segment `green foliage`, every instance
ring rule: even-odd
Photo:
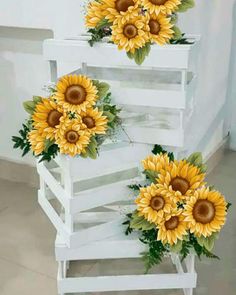
[[[134,184],[132,185],[128,185],[128,188],[136,192],[140,190],[140,188],[144,187],[140,184]]]
[[[229,209],[232,205],[232,203],[228,202],[226,206],[228,212]]]
[[[143,216],[139,216],[137,211],[134,211],[134,213],[132,215],[130,223],[130,227],[135,230],[147,231],[152,229],[156,227],[155,224],[148,222]]]
[[[49,148],[53,145],[54,145],[55,142],[51,140],[47,139],[46,139],[44,144],[45,146],[44,150],[46,154],[47,153],[48,153]]]
[[[33,99],[34,103],[38,104],[39,103],[42,101],[42,97],[38,96],[33,96]]]
[[[158,144],[154,145],[154,147],[152,151],[152,153],[156,155],[159,154],[167,154],[170,160],[170,161],[174,161],[174,154],[171,152],[169,152],[163,149],[161,145],[156,145]]]
[[[193,165],[198,167],[200,169],[201,173],[205,173],[207,171],[207,167],[204,163],[203,165],[203,161],[202,154],[200,152],[196,152],[192,154],[188,157],[187,162],[188,162]]]
[[[53,143],[50,143],[52,144],[48,146],[46,150],[43,151],[39,157],[41,157],[39,162],[41,162],[45,161],[49,162],[53,159],[55,158],[58,153],[59,149],[57,145]]]
[[[34,113],[36,105],[38,104],[33,101],[25,101],[24,103],[23,101],[23,106],[26,112],[30,114],[31,115]]]
[[[170,44],[175,45],[179,44],[182,45],[190,45],[194,43],[189,41],[188,40],[188,39],[184,37],[185,35],[186,34],[182,34],[181,38],[177,39],[173,39],[173,37],[170,41]]]
[[[86,152],[83,154],[80,155],[85,158],[87,158],[88,157],[92,159],[96,159],[98,154],[98,148],[96,139],[93,135],[93,137],[91,137],[89,144],[86,148]]]
[[[211,247],[211,245],[208,245],[208,242],[204,242],[200,244],[198,238],[196,238],[193,234],[189,234],[189,238],[188,240],[184,240],[182,244],[182,248],[180,252],[181,256],[182,256],[182,260],[184,260],[190,252],[191,249],[193,249],[197,255],[200,260],[202,255],[203,255],[209,258],[218,259],[220,258],[211,252],[213,248],[213,246],[211,250],[209,250]],[[213,233],[213,237],[210,239],[216,239],[217,235],[215,237]],[[206,245],[207,244],[207,246],[207,247],[209,246],[209,249],[206,248]]]
[[[148,251],[144,253],[142,253],[142,258],[144,262],[145,268],[145,273],[148,273],[151,268],[161,263],[163,259],[165,254],[168,253],[168,249],[163,245],[161,241],[157,241],[157,230],[155,229],[150,229],[152,230],[142,232],[142,235],[140,239],[141,242],[147,245],[148,249]]]
[[[156,178],[158,178],[158,172],[156,171],[148,170],[144,170],[143,173],[146,177],[147,180],[150,180],[150,182],[156,183]]]
[[[96,28],[92,28],[88,30],[88,34],[89,32],[91,34],[91,38],[88,42],[92,48],[92,45],[93,47],[95,43],[100,42],[101,42],[103,38],[111,35],[111,25],[106,19],[102,19],[104,20],[101,20],[99,24],[98,24]]]
[[[174,32],[172,39],[173,40],[180,40],[181,39],[183,34],[182,33],[180,29],[175,25],[171,28]]]
[[[200,246],[205,248],[206,250],[210,252],[214,247],[215,240],[218,238],[218,233],[214,233],[209,237],[205,238],[204,236],[198,237],[197,236],[197,241]]]
[[[179,253],[181,251],[183,242],[184,241],[178,240],[178,242],[170,247],[171,251],[171,252],[175,253]]]
[[[127,51],[127,55],[130,59],[134,59],[137,65],[141,65],[144,61],[147,56],[149,55],[151,48],[151,43],[147,42],[149,43],[146,43],[143,47],[136,49],[134,53],[128,52]]]
[[[24,127],[20,130],[19,131],[20,136],[12,136],[12,140],[14,143],[13,148],[18,148],[22,150],[23,151],[22,156],[22,157],[26,155],[30,150],[30,144],[27,137],[31,127],[30,126],[31,124],[29,120],[27,124],[22,124],[22,127]]]
[[[177,11],[178,12],[185,12],[189,9],[193,8],[195,5],[195,1],[193,0],[182,0],[180,5],[178,6]]]
[[[103,99],[107,94],[110,88],[109,84],[104,82],[101,82],[97,80],[93,80],[93,83],[95,87],[96,87],[98,91],[98,95],[99,99]]]

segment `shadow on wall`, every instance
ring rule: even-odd
[[[230,129],[230,148],[236,151],[236,87],[235,83],[236,79],[236,1],[234,4],[233,14],[233,18],[234,24],[233,22],[232,40],[234,40],[234,42],[232,42],[231,52],[230,69],[229,75],[228,94],[228,115],[229,113],[227,124]]]
[[[22,107],[22,103],[23,101],[31,98],[34,94],[44,95],[42,87],[49,79],[49,69],[47,63],[43,60],[42,51],[42,43],[44,39],[53,37],[53,32],[48,30],[28,29],[24,29],[4,27],[0,27],[0,127],[1,131],[0,142],[0,158],[6,158],[15,161],[22,161],[20,152],[16,151],[12,149],[11,136],[17,133],[20,128],[22,123],[26,117],[26,115]],[[33,163],[30,158],[26,158],[23,162]]]

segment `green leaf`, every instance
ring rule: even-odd
[[[180,5],[178,7],[176,11],[179,12],[185,12],[189,9],[193,8],[195,5],[195,1],[193,0],[182,0]]]
[[[109,122],[112,122],[115,118],[115,114],[114,116],[111,112],[107,111],[105,111],[104,110],[103,115],[107,117]]]
[[[210,252],[211,252],[214,246],[215,241],[218,237],[218,233],[214,233],[209,237],[205,238],[204,236],[198,237],[197,238],[197,242],[198,242],[200,246],[205,247],[206,250]]]
[[[175,13],[174,12],[171,16],[171,22],[172,24],[176,24],[178,21],[178,15]]]
[[[98,95],[99,99],[101,99],[105,97],[110,88],[109,84],[104,82],[100,82],[97,80],[93,80],[93,83],[95,87],[96,87],[98,91]]]
[[[178,40],[182,38],[182,33],[180,29],[175,25],[175,27],[174,25],[171,29],[175,32],[174,33],[172,37],[173,40]]]
[[[205,173],[207,170],[207,165],[205,164],[203,164],[203,160],[202,155],[200,152],[196,152],[192,154],[191,154],[187,160],[187,162],[191,163],[192,165],[197,166],[200,170],[201,173]]]
[[[134,54],[130,52],[127,52],[127,54],[128,58],[133,59],[134,59]]]
[[[232,205],[233,204],[228,202],[226,207],[228,212],[229,209]]]
[[[36,104],[34,101],[25,101],[24,103],[23,101],[23,106],[26,112],[27,112],[31,115],[34,113]]]
[[[170,247],[171,251],[171,252],[178,253],[180,252],[182,248],[182,243],[184,243],[180,240],[178,240],[176,244],[175,244]]]
[[[132,220],[131,218],[130,226],[132,229],[144,231],[150,230],[156,227],[155,224],[149,222],[142,216],[138,216],[138,213],[135,211],[132,215]]]
[[[155,183],[156,182],[156,178],[158,178],[158,172],[156,171],[149,170],[145,170],[144,169],[143,174],[145,174],[146,178],[150,180],[150,181]]]
[[[41,102],[42,101],[42,97],[38,96],[33,96],[33,101],[37,104]]]
[[[192,154],[188,157],[187,162],[191,163],[193,165],[197,166],[201,166],[203,162],[203,160],[201,152],[196,152]]]
[[[134,57],[134,61],[135,59],[136,64],[140,65],[144,62],[145,58],[149,55],[151,49],[151,45],[148,41],[148,43],[146,43],[143,47],[136,49],[133,55]]]
[[[46,139],[44,143],[45,148],[44,149],[45,152],[47,153],[49,149],[55,142],[51,140],[47,139]]]
[[[96,159],[97,157],[97,143],[95,137],[91,137],[90,142],[86,149],[86,154],[82,156],[93,158],[91,159]]]

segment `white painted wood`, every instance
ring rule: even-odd
[[[108,276],[98,277],[69,278],[65,279],[59,279],[58,283],[59,291],[69,293],[82,292],[95,292],[118,291],[145,290],[164,289],[180,289],[185,287],[190,288],[194,287],[196,283],[196,275],[187,273],[185,274],[167,274],[145,275]]]
[[[39,174],[43,179],[47,185],[55,195],[60,202],[66,210],[69,210],[69,197],[61,186],[48,170],[45,166],[44,163],[40,162],[42,163],[37,163],[37,170]]]
[[[142,252],[146,251],[146,246],[140,242],[136,236],[129,237],[125,236],[122,231],[119,235],[90,243],[86,245],[75,248],[68,248],[58,234],[55,246],[55,250],[56,260],[66,260],[70,261],[75,260],[89,260],[112,259],[135,258],[139,258]]]
[[[68,231],[67,228],[50,203],[41,193],[41,191],[38,191],[38,201],[41,207],[58,232],[60,233],[64,240],[67,245],[71,244],[70,243],[70,239],[71,235]]]
[[[138,142],[141,143],[156,144],[158,141],[158,144],[169,146],[182,147],[184,146],[184,130],[182,129],[165,129],[145,127],[133,126],[124,126],[125,129],[132,141]]]
[[[134,61],[127,58],[125,51],[118,51],[116,45],[105,43],[101,43],[97,44],[93,47],[91,47],[86,40],[81,40],[81,37],[76,39],[64,40],[58,40],[50,39],[45,41],[43,47],[45,60],[53,60],[67,62],[84,62],[90,65],[101,66],[135,66]],[[190,45],[164,45],[166,46],[153,45],[149,55],[141,66],[146,67],[172,68],[183,69],[187,69],[190,64],[190,51],[192,56],[194,56],[194,52],[198,47],[198,37],[193,37],[194,44]],[[112,59],[108,59],[107,56],[112,56]]]
[[[71,214],[75,214],[79,212],[105,205],[111,203],[127,199],[132,193],[127,186],[131,183],[131,179],[114,183],[98,187],[94,189],[88,190],[75,195],[75,198],[71,199],[70,202]],[[139,183],[142,181],[142,178],[136,178],[132,181]]]

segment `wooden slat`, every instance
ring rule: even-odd
[[[185,274],[165,274],[143,275],[136,275],[114,276],[93,277],[73,278],[62,279],[58,281],[58,287],[60,292],[65,293],[95,292],[118,291],[144,290],[167,289],[173,289],[192,288],[196,287],[196,274],[191,274],[187,273]]]
[[[138,239],[125,240],[126,237],[123,232],[123,238],[120,234],[120,239],[112,240],[107,240],[99,241],[87,244],[83,246],[76,248],[69,248],[64,244],[56,243],[55,247],[56,259],[57,261],[68,260],[66,261],[79,260],[89,260],[112,259],[135,258],[141,257],[141,253],[147,250],[145,245],[141,243]]]
[[[41,164],[37,164],[37,170],[39,174],[43,179],[47,185],[56,197],[67,211],[69,211],[69,200],[70,196],[68,196],[64,190],[54,177],[52,175],[49,171],[43,164],[44,163],[39,163]]]
[[[127,187],[129,184],[137,182],[138,183],[142,181],[142,178],[138,178],[122,181],[99,187],[89,190],[83,191],[77,194],[76,194],[74,198],[70,200],[70,210],[71,214],[75,214],[79,212],[91,209],[118,201],[127,199],[131,192]]]
[[[128,59],[125,52],[117,50],[117,46],[112,44],[104,43],[96,44],[92,49],[89,45],[87,41],[73,40],[56,40],[50,39],[45,41],[43,46],[44,56],[46,60],[54,60],[66,62],[84,62],[90,65],[103,66],[136,66],[133,60]],[[199,42],[195,39],[195,43],[191,45],[167,45],[163,46],[153,45],[149,55],[144,62],[142,66],[147,67],[174,68],[187,69],[189,65],[189,55],[192,50],[193,52]],[[112,55],[112,59],[106,57]]]
[[[99,225],[94,226],[89,228],[80,230],[75,232],[71,234],[70,239],[70,243],[68,247],[74,248],[91,243],[92,242],[102,240],[108,237],[111,237],[121,233],[123,230],[123,226],[122,224],[125,218],[121,217],[119,218],[118,218],[114,221],[109,222]]]

